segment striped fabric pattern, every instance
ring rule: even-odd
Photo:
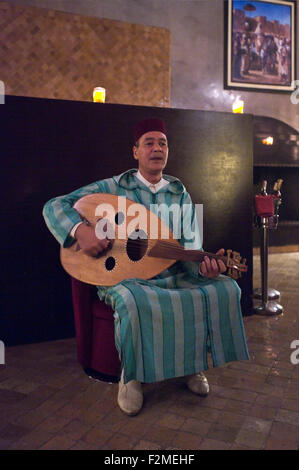
[[[98,291],[100,298],[113,308],[115,325],[115,340],[124,372],[124,382],[135,379],[141,382],[151,382],[198,373],[208,368],[207,354],[210,349],[214,368],[228,362],[249,359],[240,306],[240,289],[235,281],[224,275],[212,280],[198,275],[198,263],[178,262],[151,280],[128,279],[112,287],[99,286]],[[188,248],[201,249],[201,245],[194,207],[190,197],[182,183],[177,179],[167,175],[162,176],[170,182],[156,193],[152,193],[134,174],[138,170],[132,169],[118,176],[90,184],[67,195],[52,199],[45,205],[43,213],[47,225],[60,244],[68,247],[73,241],[70,232],[72,227],[81,220],[72,206],[77,200],[87,194],[98,192],[110,193],[125,196],[149,208],[153,204],[165,204],[169,207],[174,203],[184,207],[190,214],[195,235],[192,242],[183,235],[179,242]],[[173,232],[171,216],[168,222]]]

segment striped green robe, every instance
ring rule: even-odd
[[[143,382],[153,382],[175,377],[190,375],[208,369],[207,353],[211,352],[214,367],[232,361],[245,360],[249,358],[245,338],[240,305],[240,289],[236,282],[227,276],[221,275],[214,279],[208,279],[198,274],[198,263],[180,261],[150,280],[128,279],[110,287],[98,286],[98,296],[114,309],[115,333],[115,340],[124,372],[125,383],[133,379]],[[132,169],[118,176],[92,183],[67,195],[55,198],[46,203],[43,213],[47,225],[60,244],[66,247],[74,243],[70,233],[74,225],[82,220],[73,207],[75,201],[87,194],[99,192],[110,193],[123,196],[142,204],[149,209],[152,204],[165,204],[169,207],[175,203],[189,211],[195,235],[192,243],[183,235],[180,242],[183,246],[194,249],[201,249],[201,245],[194,206],[188,193],[182,183],[176,178],[166,175],[162,176],[170,182],[156,193],[152,193],[147,186],[134,176],[136,169]],[[171,216],[165,222],[169,224],[170,231],[174,229]]]

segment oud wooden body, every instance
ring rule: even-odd
[[[74,206],[83,220],[94,227],[104,217],[111,225],[115,233],[115,239],[111,248],[101,256],[94,258],[87,255],[80,249],[77,240],[70,248],[61,248],[60,256],[63,267],[73,277],[89,284],[111,286],[128,278],[137,278],[148,279],[155,276],[173,264],[177,260],[148,256],[149,251],[154,247],[161,238],[168,236],[167,243],[180,247],[179,243],[163,221],[153,213],[148,210],[142,205],[130,200],[125,197],[102,193],[96,193],[85,196],[77,201]],[[153,239],[149,238],[145,241],[146,247],[141,247],[145,252],[141,259],[133,260],[128,256],[128,235],[137,228],[148,234],[150,227],[157,227],[157,238]],[[116,214],[124,214],[124,219],[120,225],[115,222]],[[101,215],[99,209],[103,209],[105,204],[114,208]],[[115,265],[111,270],[109,262],[112,257],[115,261]],[[125,231],[127,236],[124,238]]]
[[[83,197],[76,202],[74,207],[80,215],[83,221],[95,229],[96,234],[99,234],[100,225],[108,239],[113,240],[110,248],[96,258],[89,256],[82,251],[77,241],[69,248],[61,248],[61,262],[65,270],[73,277],[89,284],[111,286],[129,278],[149,279],[159,274],[178,260],[193,261],[202,261],[206,255],[210,258],[221,259],[228,268],[228,275],[236,279],[241,276],[241,272],[247,272],[246,260],[241,260],[239,253],[227,249],[227,256],[196,250],[187,250],[183,248],[164,222],[155,214],[147,209],[142,205],[130,200],[123,196],[119,196],[103,193],[95,193]],[[139,238],[135,239],[138,233]]]

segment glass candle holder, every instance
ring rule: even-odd
[[[244,101],[237,98],[232,104],[232,109],[233,113],[243,113],[244,111]]]
[[[95,87],[93,90],[93,102],[104,103],[105,103],[105,98],[106,92],[105,88],[99,87]]]

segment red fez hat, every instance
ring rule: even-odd
[[[149,118],[142,121],[141,121],[136,124],[134,130],[134,143],[136,143],[142,135],[148,132],[154,131],[158,131],[161,132],[166,135],[166,127],[165,122],[157,118]]]

